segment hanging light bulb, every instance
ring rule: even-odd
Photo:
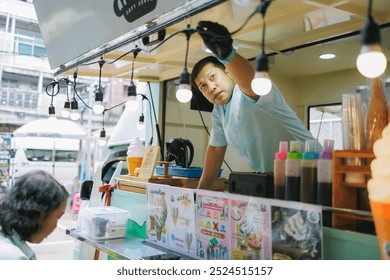
[[[139,103],[137,99],[136,86],[133,82],[134,81],[131,81],[129,86],[128,87],[128,98],[126,104],[126,108],[131,111],[135,111],[138,109],[139,105]]]
[[[71,104],[71,111],[70,116],[71,120],[74,120],[75,121],[79,119],[80,118],[80,114],[78,110],[78,103],[76,99],[74,97],[73,100],[72,99],[70,106]]]
[[[103,101],[103,93],[100,88],[100,85],[99,87],[95,93],[95,100],[94,104],[92,108],[94,113],[97,114],[102,114],[104,110]]]
[[[139,118],[139,122],[137,124],[137,129],[140,130],[144,130],[145,126],[144,123],[144,116],[142,113]]]
[[[185,57],[184,68],[181,74],[180,75],[179,85],[178,89],[176,93],[176,97],[180,103],[186,103],[190,101],[192,97],[192,93],[190,83],[190,75],[187,69],[187,63],[189,47],[189,43],[191,35],[196,31],[192,28],[191,29],[189,24],[188,23],[187,28],[181,31],[186,34],[186,50]]]
[[[256,60],[256,72],[254,77],[251,83],[251,87],[252,89],[257,95],[262,96],[267,94],[271,91],[272,87],[272,83],[269,76],[268,71],[268,60],[267,56],[263,53],[257,57]]]
[[[192,97],[192,93],[190,85],[190,75],[187,69],[188,68],[184,68],[182,74],[181,72],[180,78],[179,87],[176,93],[176,98],[182,103],[186,103],[190,101]]]
[[[361,31],[361,51],[357,59],[357,67],[360,73],[364,76],[368,78],[376,78],[380,76],[385,72],[387,64],[386,58],[382,51],[380,43],[381,43],[381,39],[379,26],[375,22],[371,14],[372,1],[370,0],[368,8],[368,15],[365,23]]]
[[[269,68],[268,58],[265,53],[265,32],[266,28],[265,17],[267,9],[271,3],[271,0],[262,0],[260,4],[257,8],[257,11],[262,15],[263,23],[262,41],[261,48],[261,54],[256,57],[256,64],[255,68],[256,72],[253,79],[251,83],[251,88],[257,95],[261,96],[266,95],[271,91],[272,87],[272,83],[268,74]]]
[[[100,132],[100,136],[98,141],[98,145],[101,146],[105,146],[107,142],[106,137],[106,132],[103,127],[102,130]]]
[[[55,106],[54,108],[53,104],[50,104],[49,108],[48,112],[49,110],[49,120],[55,120],[57,119],[55,115]]]
[[[70,103],[68,99],[66,102],[65,100],[63,111],[62,109],[62,113],[61,113],[64,118],[68,118],[70,115]]]

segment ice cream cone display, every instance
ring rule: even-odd
[[[179,215],[179,211],[178,207],[173,207],[171,209],[172,211],[171,216],[174,224],[176,227],[178,217]]]
[[[368,181],[368,190],[371,209],[372,213],[381,256],[382,259],[389,260],[390,258],[390,168],[389,170],[390,162],[390,151],[389,147],[390,137],[390,124],[388,124],[382,132],[382,137],[375,141],[373,148],[375,158],[371,163],[371,174],[372,178]]]
[[[136,175],[136,169],[141,167],[145,151],[145,147],[144,146],[140,139],[138,137],[133,141],[132,141],[128,148],[127,154],[127,158],[128,168],[129,175],[133,176]]]
[[[374,220],[375,227],[381,256],[382,260],[390,260],[390,202],[386,203],[379,202],[371,200],[370,203],[372,213]]]

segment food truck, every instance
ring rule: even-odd
[[[387,259],[390,255],[380,246],[367,194],[367,186],[371,176],[370,162],[376,157],[371,150],[364,147],[343,148],[340,127],[342,123],[342,93],[353,93],[361,98],[360,106],[369,108],[368,95],[372,95],[371,82],[356,70],[356,59],[361,47],[359,38],[367,13],[367,2],[343,1],[328,5],[321,1],[237,1],[92,1],[52,1],[34,0],[35,6],[51,67],[56,70],[55,75],[73,75],[76,68],[79,75],[112,77],[129,80],[129,99],[134,80],[153,83],[157,87],[152,94],[159,96],[155,118],[156,137],[150,146],[146,141],[146,151],[137,177],[121,173],[127,158],[124,147],[116,160],[121,163],[108,181],[117,187],[111,190],[110,200],[101,201],[97,188],[102,184],[104,165],[95,175],[91,194],[85,196],[85,200],[89,200],[79,228],[66,230],[68,234],[94,250],[96,254],[79,254],[86,258],[100,257],[96,252],[105,252],[103,258],[128,259],[303,259]],[[190,71],[196,62],[207,55],[204,44],[196,29],[198,22],[206,20],[217,22],[226,26],[234,38],[233,45],[237,52],[256,66],[258,56],[265,51],[269,61],[269,73],[282,92],[290,106],[320,142],[331,137],[338,143],[332,155],[331,176],[332,201],[330,205],[274,199],[272,191],[274,187],[273,174],[260,174],[248,167],[240,153],[232,149],[227,149],[221,175],[210,190],[198,190],[199,175],[193,176],[194,169],[202,167],[209,137],[207,132],[211,125],[210,107],[205,101],[181,103],[176,100],[175,93],[183,81],[179,78],[184,69]],[[192,141],[195,152],[191,168],[183,168],[164,162],[166,142],[178,136]],[[381,45],[385,56],[389,57],[390,2],[383,0],[373,4],[373,16],[382,35]],[[347,172],[360,174],[363,181],[345,182]],[[389,67],[381,76],[383,92],[388,90]],[[335,60],[319,60],[319,55],[337,51]],[[110,62],[99,72],[98,59]],[[331,224],[323,225],[324,214],[331,215]],[[335,117],[333,121],[322,121],[325,114]],[[357,163],[347,167],[348,158],[355,158]],[[383,93],[382,104],[388,100],[387,93]],[[116,127],[118,131],[134,128]],[[155,173],[160,163],[161,174]],[[99,225],[93,224],[93,220],[100,220]]]

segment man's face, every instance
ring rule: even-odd
[[[214,104],[220,105],[224,105],[228,103],[231,97],[233,91],[234,85],[233,81],[227,74],[224,70],[219,68],[215,66],[211,63],[207,63],[203,68],[194,80],[199,89],[205,98],[210,102]]]

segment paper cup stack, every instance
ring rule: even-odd
[[[376,158],[371,163],[371,169],[372,177],[368,182],[368,189],[371,209],[374,221],[377,236],[382,260],[390,260],[390,124],[388,124],[382,132],[382,137],[376,141],[373,146],[373,151]]]

